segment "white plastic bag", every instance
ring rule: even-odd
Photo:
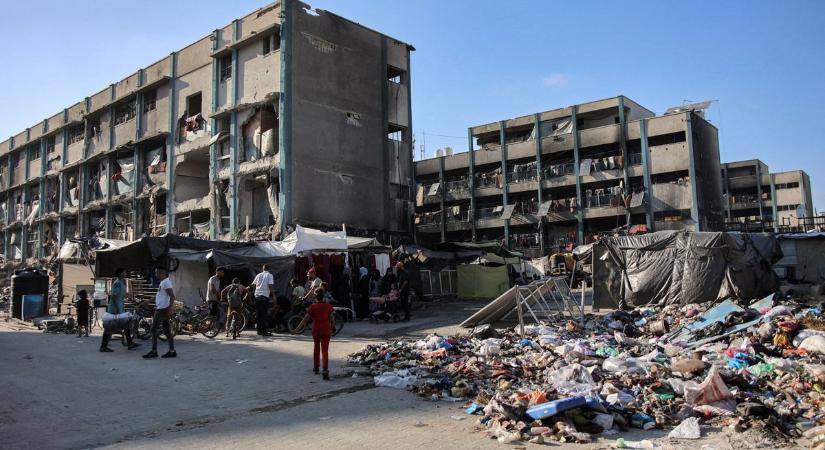
[[[376,386],[398,389],[409,389],[416,381],[417,377],[409,374],[406,370],[393,372],[386,372],[374,377],[374,382]]]
[[[684,420],[668,434],[668,438],[681,439],[697,439],[701,438],[701,433],[698,418],[694,417],[691,417]]]

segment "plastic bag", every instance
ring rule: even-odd
[[[580,364],[571,364],[560,369],[551,374],[548,378],[557,391],[564,394],[574,396],[587,395],[595,391],[599,388],[595,383],[589,371],[585,367]]]
[[[602,369],[608,372],[615,373],[648,374],[647,363],[635,358],[622,358],[609,358],[605,359],[602,365]]]
[[[401,371],[393,372],[386,372],[374,377],[374,382],[376,386],[398,389],[409,389],[416,381],[417,377],[409,374],[405,369]]]
[[[805,339],[799,346],[799,348],[812,352],[821,353],[825,353],[825,336],[814,335]]]
[[[701,432],[698,419],[699,418],[691,417],[684,420],[668,434],[668,438],[681,439],[697,439],[701,438]]]
[[[483,341],[479,349],[478,353],[483,356],[493,356],[498,355],[501,351],[501,339],[490,338]]]
[[[719,374],[717,366],[713,366],[710,370],[704,381],[697,386],[685,386],[685,399],[688,404],[693,405],[705,405],[714,403],[723,400],[731,398],[732,395]]]

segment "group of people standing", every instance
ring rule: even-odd
[[[230,284],[222,288],[222,281],[226,274],[225,268],[218,267],[214,275],[208,279],[206,300],[212,316],[225,319],[233,312],[243,313],[244,302],[250,295],[254,300],[257,316],[256,332],[261,336],[270,336],[270,315],[274,316],[274,329],[286,328],[285,317],[296,306],[305,307],[306,312],[295,332],[300,332],[311,320],[314,345],[313,358],[313,372],[322,374],[324,379],[329,379],[328,364],[328,351],[333,328],[334,316],[333,300],[328,288],[311,267],[307,272],[307,282],[302,286],[297,280],[291,279],[289,296],[279,296],[275,286],[275,279],[268,265],[263,265],[261,272],[257,274],[249,286],[244,285],[238,277],[233,278]],[[357,285],[355,316],[366,319],[369,315],[370,297],[378,297],[396,293],[406,321],[410,319],[410,280],[403,264],[399,262],[382,276],[377,270],[370,271],[365,267],[360,267]],[[142,358],[173,358],[177,356],[170,320],[174,316],[176,298],[173,284],[166,269],[156,268],[154,274],[159,283],[155,301],[155,310],[151,327],[152,347]],[[126,282],[124,269],[118,268],[111,286],[107,313],[117,315],[125,313]],[[108,345],[114,332],[122,333],[130,350],[141,346],[134,341],[129,327],[119,330],[105,328],[99,352],[112,352]],[[81,290],[78,294],[78,330],[84,325],[88,337],[88,321],[89,301],[87,292]],[[161,331],[165,334],[169,348],[162,356],[157,353],[158,336]],[[229,320],[223,320],[227,323],[224,331],[229,332]]]
[[[386,273],[382,276],[378,270],[376,269],[371,272],[365,266],[359,269],[360,276],[357,285],[357,290],[358,298],[356,304],[356,317],[361,318],[367,318],[371,312],[370,309],[370,298],[372,298],[390,295],[392,291],[396,291],[398,296],[399,305],[404,314],[403,320],[407,321],[410,320],[410,279],[403,263],[398,262],[395,266],[387,269]]]

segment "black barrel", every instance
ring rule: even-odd
[[[49,281],[47,273],[43,270],[30,268],[17,270],[11,278],[12,313],[12,317],[22,319],[23,295],[43,295],[43,300],[42,305],[43,309],[39,315],[48,315],[48,289]]]

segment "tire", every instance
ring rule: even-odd
[[[141,317],[136,324],[135,329],[135,335],[142,340],[148,340],[151,336],[151,320]]]
[[[288,330],[292,333],[298,332],[302,333],[304,331],[302,330],[298,331],[298,327],[302,321],[303,317],[298,315],[294,315],[288,320],[287,324]]]
[[[231,312],[228,320],[229,326],[231,333],[233,341],[239,336],[243,329],[244,323],[243,324],[242,314],[235,312]]]
[[[210,316],[203,319],[200,323],[200,328],[202,335],[208,338],[212,339],[216,337],[219,333],[219,328],[216,317]]]

